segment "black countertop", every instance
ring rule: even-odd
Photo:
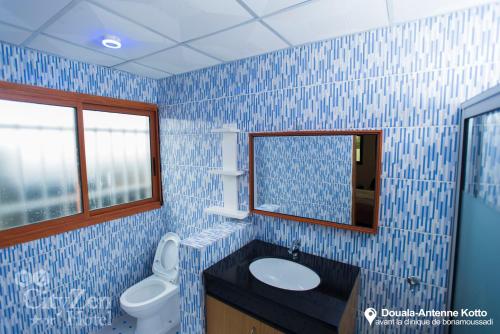
[[[359,267],[330,260],[301,252],[297,262],[314,270],[320,277],[321,281],[319,286],[311,290],[305,291],[291,291],[273,287],[259,281],[250,273],[249,268],[250,263],[257,258],[274,257],[291,260],[287,248],[275,245],[258,240],[254,240],[204,271],[204,278],[206,293],[286,333],[334,333],[338,331],[340,320],[346,308],[347,302],[354,287],[360,271]]]

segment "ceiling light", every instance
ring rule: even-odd
[[[118,49],[121,48],[121,41],[119,37],[110,35],[106,35],[103,39],[102,41],[102,45],[108,48],[114,49]]]

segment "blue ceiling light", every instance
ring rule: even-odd
[[[120,38],[116,36],[110,35],[106,35],[102,40],[102,45],[108,48],[114,49],[118,49],[122,46]]]

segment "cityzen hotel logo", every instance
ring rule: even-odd
[[[437,326],[441,325],[452,326],[493,326],[493,319],[488,317],[488,313],[486,310],[476,309],[447,310],[427,310],[421,309],[417,311],[408,309],[402,310],[381,309],[381,312],[376,312],[374,308],[368,308],[365,312],[365,316],[371,325],[380,326]]]
[[[51,278],[50,273],[42,269],[34,273],[23,270],[17,273],[15,279],[29,316],[32,316],[32,325],[38,325],[48,328],[63,323],[71,326],[80,327],[84,327],[93,325],[102,327],[111,324],[111,311],[112,301],[110,296],[95,296],[88,293],[85,289],[73,288],[67,293],[60,295],[58,289],[51,286]]]

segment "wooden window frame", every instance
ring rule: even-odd
[[[33,86],[10,83],[0,81],[0,99],[23,102],[36,103],[58,106],[63,106],[75,108],[79,171],[80,191],[82,203],[82,213],[15,227],[0,231],[0,249],[5,247],[93,225],[147,211],[161,208],[162,201],[158,110],[157,105],[153,104],[63,91]],[[89,203],[83,121],[83,109],[137,115],[148,116],[150,121],[150,142],[152,178],[152,196],[146,199],[93,210],[89,210]]]

